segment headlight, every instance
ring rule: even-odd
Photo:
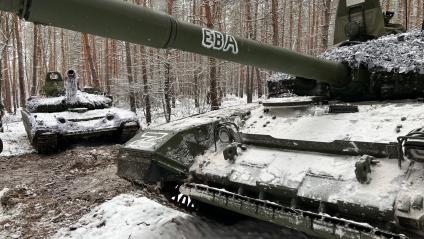
[[[58,117],[57,120],[59,122],[63,124],[66,123],[66,119],[62,117]]]
[[[115,117],[115,115],[111,113],[109,113],[106,115],[106,119],[110,121],[114,119]]]

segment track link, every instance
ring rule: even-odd
[[[223,190],[204,185],[194,184],[185,184],[180,187],[180,192],[196,200],[252,217],[304,232],[311,235],[326,238],[350,238],[373,239],[407,239],[406,235],[392,233],[392,232],[381,230],[368,224],[351,221],[322,214],[315,213],[287,207],[268,201],[251,198]]]

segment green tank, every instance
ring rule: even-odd
[[[67,76],[66,91],[64,85],[64,80],[59,72],[51,72],[47,73],[45,85],[43,89],[43,96],[31,97],[22,111],[22,119],[29,139],[38,153],[54,153],[72,143],[80,141],[84,139],[100,138],[113,139],[120,143],[124,143],[130,139],[136,134],[140,127],[136,114],[130,111],[112,107],[112,99],[108,96],[92,94],[78,90],[77,75],[75,71],[69,70]]]
[[[413,62],[416,67],[401,67],[391,53],[401,46],[419,51],[422,32],[403,33],[403,27],[389,22],[393,13],[383,13],[378,0],[340,0],[335,23],[335,47],[320,57],[314,57],[179,21],[167,15],[125,2],[113,0],[0,0],[0,9],[14,13],[29,21],[98,35],[158,48],[173,48],[289,74],[292,76],[277,75],[270,85],[271,98],[258,104],[223,109],[179,120],[142,131],[125,144],[118,159],[118,175],[136,183],[160,185],[164,193],[181,203],[201,209],[217,207],[301,231],[313,236],[324,238],[422,238],[424,234],[424,155],[422,120],[423,74],[421,61]],[[393,63],[378,65],[366,60],[385,51],[384,59]],[[414,54],[406,54],[409,60]]]

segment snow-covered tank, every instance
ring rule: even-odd
[[[268,45],[179,21],[169,16],[119,0],[0,0],[0,9],[14,13],[26,20],[99,35],[157,48],[173,48],[293,75],[296,78],[275,76],[279,92],[270,92],[275,97],[258,104],[225,109],[172,122],[140,132],[123,147],[118,162],[118,175],[134,182],[160,184],[163,191],[182,202],[193,202],[197,206],[211,205],[302,231],[310,235],[326,238],[422,238],[424,234],[424,132],[422,128],[424,87],[423,68],[422,54],[423,32],[403,33],[402,27],[389,22],[392,13],[383,14],[378,0],[340,0],[335,25],[335,43],[342,47],[333,49],[319,58]]]
[[[349,68],[350,78],[325,81],[277,73],[268,80],[269,98],[256,105],[224,109],[154,127],[140,133],[125,145],[118,160],[118,175],[134,182],[153,184],[161,183],[163,191],[179,203],[201,208],[210,205],[301,231],[312,236],[322,238],[424,238],[424,130],[423,126],[424,108],[422,97],[424,97],[424,32],[416,30],[405,33],[401,26],[384,21],[378,1],[340,1],[335,41],[338,45],[321,55],[320,59],[340,62]],[[372,14],[382,18],[365,24],[376,34],[362,34],[365,30],[358,30],[356,36],[351,32],[362,27],[341,13]],[[337,34],[342,28],[343,18],[351,35],[343,39]],[[310,68],[317,74],[326,75],[319,70]],[[352,4],[351,11],[343,11]]]
[[[66,95],[51,97],[42,96],[38,97],[31,97],[28,101],[26,107],[22,111],[22,117],[25,128],[29,138],[32,144],[39,153],[50,153],[55,152],[60,148],[67,146],[70,142],[74,142],[82,139],[106,137],[122,143],[124,143],[134,136],[140,128],[138,119],[135,113],[130,111],[112,107],[112,99],[106,96],[86,93],[78,90],[77,85],[77,77],[75,71],[69,70],[66,91]],[[59,84],[57,79],[61,79],[60,73],[54,72],[55,80],[54,85]],[[45,88],[50,92],[58,92],[51,89],[55,87],[51,85]]]

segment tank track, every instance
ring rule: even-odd
[[[302,231],[312,236],[316,236],[326,238],[338,238],[385,239],[407,239],[406,235],[397,234],[377,228],[367,224],[351,221],[322,214],[315,213],[280,205],[269,201],[252,198],[204,185],[190,183],[180,186],[180,192],[196,200],[243,214],[255,218],[298,230]]]
[[[119,137],[119,142],[121,143],[125,143],[133,137],[135,136],[138,131],[140,127],[136,124],[132,125],[122,126],[121,131]]]
[[[42,135],[43,134],[36,136],[35,143],[34,141],[34,146],[39,154],[49,154],[54,153],[58,151],[58,138],[56,134],[48,134]]]

